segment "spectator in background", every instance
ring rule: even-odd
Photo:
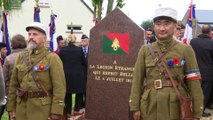
[[[148,28],[145,32],[145,43],[144,41],[145,44],[152,43],[152,41],[150,40],[153,35],[153,32],[151,28]]]
[[[4,78],[5,82],[6,94],[7,96],[9,85],[9,81],[11,77],[13,68],[16,60],[18,56],[19,52],[20,52],[26,48],[27,44],[25,39],[24,36],[23,36],[19,34],[18,34],[14,36],[13,37],[11,41],[12,53],[8,56],[5,58],[3,68]]]
[[[180,31],[180,35],[179,39],[181,42],[184,36],[185,31],[185,27],[182,23],[180,26],[181,30]]]
[[[24,36],[20,34],[15,35],[13,36],[11,41],[12,53],[8,56],[5,58],[5,61],[3,67],[4,76],[6,88],[6,91],[8,91],[9,83],[10,77],[11,79],[12,72],[14,65],[19,53],[24,50],[25,50],[25,49],[27,45],[26,41]]]
[[[4,61],[7,55],[7,51],[6,44],[4,43],[0,43],[0,61],[2,66],[4,63]]]
[[[181,28],[178,26],[176,29],[176,30],[173,37],[174,37],[175,40],[180,41],[181,41]]]
[[[57,37],[57,43],[58,47],[56,51],[53,52],[57,54],[60,52],[60,51],[65,45],[63,37],[60,35]]]
[[[4,79],[2,66],[0,66],[0,107],[5,105],[6,103],[5,94],[6,96],[5,92],[6,94],[5,90],[5,86]],[[1,120],[2,115],[0,118]]]
[[[86,61],[86,65],[84,71],[86,80],[87,82],[87,75],[88,61],[89,46],[89,37],[88,39],[87,35],[83,34],[81,38],[82,42],[82,50],[83,50]],[[82,108],[85,108],[86,98],[86,93],[87,92],[83,93],[83,99]]]
[[[196,55],[196,57],[200,71],[202,77],[201,84],[204,96],[204,111],[205,109],[213,97],[213,41],[210,39],[211,29],[210,25],[204,24],[202,27],[202,34],[201,34],[196,38],[195,38],[190,41],[190,44],[194,50]],[[203,112],[203,117],[207,117],[211,115],[211,113]]]
[[[6,94],[5,89],[5,85],[3,73],[3,69],[1,65],[0,68],[0,111],[1,115],[0,113],[0,119],[2,119],[2,116],[4,112],[6,101],[6,97],[5,99]]]
[[[212,27],[210,38],[213,40],[213,29]]]
[[[86,89],[86,80],[84,70],[86,65],[85,58],[82,48],[75,45],[76,40],[76,36],[72,34],[71,33],[68,37],[68,46],[65,47],[61,49],[60,53],[59,51],[59,56],[61,59],[62,60],[65,74],[66,82],[66,93],[65,100],[66,112],[68,117],[71,117],[72,109],[72,94],[74,93],[76,94],[75,101],[74,111],[73,114],[76,115],[81,115],[85,113],[79,110],[82,108],[83,93],[85,93]]]
[[[6,44],[2,42],[1,44],[0,42],[0,60],[1,64],[0,65],[1,65],[1,69],[3,69],[3,65],[6,57],[7,55],[7,51]],[[0,120],[4,112],[5,106],[6,105],[2,105],[1,107],[0,105]],[[0,74],[2,74],[1,72]],[[2,71],[3,73],[3,70]]]

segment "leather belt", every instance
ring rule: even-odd
[[[49,96],[43,91],[27,91],[27,93],[26,93],[28,98],[33,98],[44,97]],[[50,90],[49,93],[51,93]]]
[[[164,87],[173,87],[173,86],[170,80],[165,80],[157,79],[159,80],[155,80],[154,82],[147,84],[144,86],[144,90],[151,89],[152,88],[156,89],[160,89]],[[174,83],[177,87],[178,83],[175,79]]]

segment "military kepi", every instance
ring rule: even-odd
[[[83,34],[81,38],[82,39],[88,39],[87,35]]]
[[[6,47],[7,47],[5,43],[1,42],[0,43],[0,49]]]
[[[62,35],[60,35],[56,38],[58,43],[60,41],[62,40],[63,42],[63,38]]]
[[[165,17],[170,19],[176,22],[177,22],[177,11],[171,8],[159,8],[155,10],[154,21],[154,23],[157,19],[158,20],[162,18],[166,18]]]
[[[39,22],[34,22],[32,23],[26,27],[26,31],[28,31],[32,28],[33,28],[45,34],[46,35],[48,35],[48,30],[47,26]]]

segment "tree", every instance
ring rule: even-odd
[[[103,6],[103,0],[92,0],[92,4],[94,8],[94,14],[93,15],[94,19],[99,20],[103,19],[102,18],[102,12],[103,8],[102,10]],[[107,8],[106,15],[110,13],[111,12],[113,8],[114,0],[108,0]],[[124,0],[117,0],[116,3],[117,3],[115,7],[117,7],[121,8],[125,5]]]
[[[114,0],[108,0],[108,2],[106,14],[107,15],[112,11]],[[117,0],[117,2],[116,7],[123,8],[125,5],[124,0]]]
[[[94,15],[93,13],[94,20],[95,18],[99,20],[101,19],[102,10],[103,0],[92,0],[92,4],[94,8]]]
[[[151,20],[146,20],[142,22],[141,27],[145,29],[145,30],[149,28],[153,28],[153,21]]]
[[[13,9],[14,8],[20,7],[22,2],[25,0],[0,0],[1,6],[2,8],[2,2],[3,4],[4,10],[9,11]]]

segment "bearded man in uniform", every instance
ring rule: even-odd
[[[48,32],[48,28],[44,24],[37,22],[33,22],[32,24],[26,27],[26,29],[28,32],[28,49],[30,50],[20,53],[18,57],[13,70],[11,79],[9,87],[7,110],[9,112],[10,118],[13,118],[17,120],[45,120],[49,119],[54,120],[61,120],[64,108],[64,100],[66,87],[64,74],[63,67],[62,63],[59,57],[55,54],[50,52],[45,46],[47,38]]]

